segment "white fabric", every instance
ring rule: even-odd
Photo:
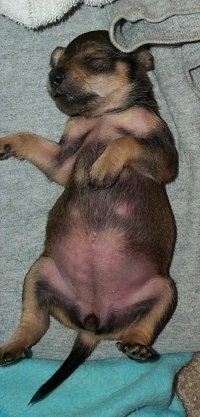
[[[47,25],[61,19],[72,7],[83,3],[90,6],[98,6],[100,7],[106,4],[114,2],[111,0],[16,0],[0,0],[0,14],[6,16],[20,24],[22,24],[29,28],[36,28]]]

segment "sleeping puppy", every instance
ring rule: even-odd
[[[178,160],[173,138],[168,127],[160,116],[146,72],[154,67],[150,52],[141,49],[132,54],[126,54],[117,50],[111,43],[107,31],[96,31],[80,35],[65,48],[58,46],[51,55],[51,70],[49,74],[49,93],[60,110],[70,116],[59,144],[34,134],[23,132],[11,134],[0,139],[0,156],[2,160],[12,156],[29,161],[45,173],[49,179],[65,186],[64,191],[50,212],[48,218],[44,251],[29,270],[24,282],[22,312],[19,325],[15,333],[0,349],[0,360],[2,364],[13,361],[28,354],[30,347],[37,343],[48,329],[50,314],[65,326],[77,330],[78,334],[70,354],[59,370],[37,391],[30,402],[39,401],[71,374],[90,354],[101,339],[117,340],[117,348],[132,359],[141,360],[157,357],[152,344],[175,310],[177,299],[176,287],[169,274],[176,233],[174,219],[165,190],[165,184],[173,180],[177,174]]]

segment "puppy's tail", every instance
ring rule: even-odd
[[[71,352],[68,357],[57,371],[53,375],[49,380],[40,387],[31,399],[28,405],[32,404],[39,401],[48,395],[52,391],[57,387],[75,371],[90,355],[96,346],[97,342],[91,337],[80,333],[77,337]]]

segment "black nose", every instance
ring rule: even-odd
[[[61,84],[64,78],[64,73],[59,71],[60,72],[53,73],[55,74],[50,74],[50,81],[51,87],[56,88]]]

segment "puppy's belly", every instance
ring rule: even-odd
[[[60,300],[63,307],[64,304],[67,314],[70,310],[75,310],[78,316],[78,320],[82,323],[87,315],[93,313],[100,321],[101,326],[104,327],[108,321],[117,312],[123,315],[123,311],[132,306],[148,300],[156,299],[162,291],[162,281],[157,274],[156,268],[150,260],[146,258],[144,254],[127,255],[125,247],[126,240],[123,234],[114,229],[107,229],[99,232],[74,230],[67,236],[61,238],[53,245],[51,258],[46,258],[40,271],[40,279],[48,284],[55,293],[58,305]]]

